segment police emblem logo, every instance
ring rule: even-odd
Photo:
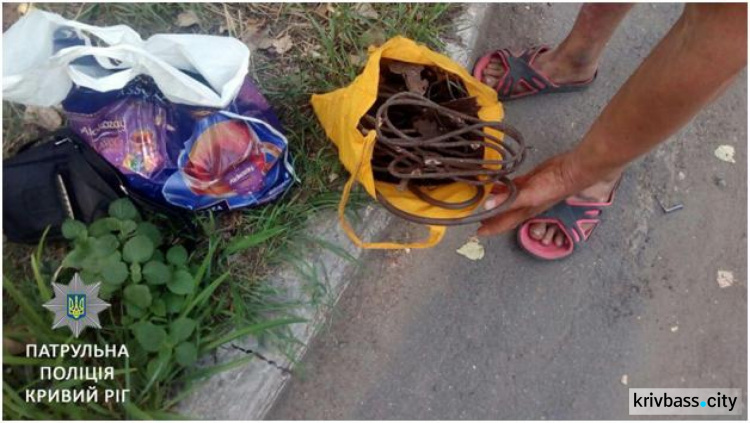
[[[89,285],[84,284],[77,272],[68,285],[53,283],[55,297],[43,305],[46,308],[54,313],[54,320],[52,328],[56,329],[65,326],[70,328],[74,336],[78,338],[81,332],[87,327],[102,328],[97,314],[108,308],[109,304],[98,298],[100,283]]]

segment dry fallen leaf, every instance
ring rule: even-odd
[[[62,126],[63,121],[59,112],[52,108],[45,107],[27,106],[24,113],[24,123],[31,124],[37,126],[49,131],[55,130]]]
[[[724,270],[718,270],[717,277],[717,282],[720,288],[726,288],[731,286],[735,283],[733,272]]]
[[[371,4],[367,3],[358,3],[354,10],[356,14],[362,17],[370,19],[379,19],[379,14],[375,10]]]
[[[247,45],[251,52],[257,49],[266,50],[272,48],[274,45],[275,38],[269,36],[269,32],[268,28],[264,28],[264,23],[251,23],[246,25],[241,38],[241,41]]]
[[[349,56],[349,60],[352,65],[356,66],[360,66],[366,63],[367,58],[363,55],[359,55],[351,54]]]
[[[258,49],[266,50],[271,48],[274,47],[274,43],[275,39],[270,37],[265,36],[261,36],[258,40],[256,45]]]
[[[304,53],[305,55],[314,59],[322,58],[322,54],[318,51],[318,48],[308,48]]]
[[[293,46],[292,38],[287,34],[282,37],[275,39],[272,43],[275,50],[278,54],[283,54],[290,50]]]
[[[735,163],[734,155],[735,151],[734,147],[730,145],[721,145],[714,150],[714,155],[719,159],[723,161],[731,163]]]
[[[402,75],[405,80],[407,88],[410,91],[424,96],[429,85],[429,82],[421,76],[424,66],[402,62],[392,62],[389,67],[390,72]]]
[[[251,37],[261,33],[261,32],[265,26],[265,22],[260,20],[248,19],[245,23],[243,30],[242,37]]]
[[[321,3],[315,8],[314,13],[324,18],[327,17],[327,7],[326,3]]]
[[[331,3],[320,3],[318,7],[317,6],[314,12],[315,13],[324,18],[326,18],[329,14],[333,14],[336,11],[333,4]]]
[[[384,30],[378,27],[373,26],[369,29],[360,35],[360,41],[361,45],[366,46],[379,46],[386,42],[386,34]]]
[[[189,27],[200,23],[200,20],[197,15],[193,10],[189,10],[178,14],[176,21],[176,25],[180,27]]]
[[[484,257],[485,253],[484,247],[480,244],[478,238],[472,236],[465,244],[456,251],[459,254],[473,261],[481,260]]]

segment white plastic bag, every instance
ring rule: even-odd
[[[64,19],[58,15],[33,9],[3,34],[3,95],[5,100],[36,106],[51,106],[60,103],[67,95],[74,83],[101,92],[120,89],[139,74],[151,76],[163,94],[172,102],[187,105],[224,108],[236,97],[247,73],[250,53],[248,47],[235,38],[189,34],[157,34],[144,41],[137,32],[125,25],[98,27]],[[66,47],[54,53],[53,36],[60,28],[67,28],[85,40],[85,45]],[[93,57],[101,67],[92,72],[91,66],[70,63],[85,56]],[[209,87],[189,76],[182,71],[198,74],[208,82]],[[92,45],[91,37],[99,38],[99,46]]]

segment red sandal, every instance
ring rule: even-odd
[[[475,65],[473,72],[474,77],[481,81],[483,72],[493,57],[500,58],[506,73],[500,78],[495,89],[498,93],[498,100],[505,101],[516,99],[532,95],[581,91],[585,89],[595,80],[597,73],[591,78],[585,81],[562,84],[556,84],[543,74],[532,67],[535,59],[542,53],[550,49],[545,46],[537,46],[522,51],[518,54],[514,54],[508,49],[499,49],[480,58]]]
[[[607,202],[593,202],[569,199],[558,203],[550,209],[536,217],[527,220],[517,231],[517,239],[521,248],[536,258],[547,260],[557,260],[565,258],[571,255],[579,245],[588,240],[595,229],[601,221],[603,209],[612,205],[615,191],[619,185],[618,180]],[[531,237],[530,232],[531,225],[536,223],[555,224],[561,231],[565,238],[562,246],[558,246],[553,242],[546,246],[540,241]],[[594,224],[584,231],[582,224]]]

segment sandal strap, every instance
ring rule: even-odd
[[[507,48],[495,50],[479,60],[482,62],[494,57],[500,60],[505,72],[499,79],[494,88],[497,93],[499,99],[505,101],[537,94],[572,92],[584,90],[597,78],[598,70],[589,80],[559,85],[552,81],[545,75],[535,69],[531,66],[539,55],[549,50],[548,46],[535,46],[518,52],[514,52]],[[475,77],[480,78],[476,73],[477,67],[475,66]]]
[[[603,211],[602,206],[570,204],[566,201],[562,201],[538,216],[539,217],[551,219],[559,222],[561,228],[573,243],[574,247],[585,240],[585,236],[578,223],[583,219],[600,221]],[[593,211],[599,212],[594,216],[588,214]]]
[[[528,95],[543,91],[556,86],[548,78],[534,69],[531,65],[538,55],[550,49],[545,46],[536,46],[522,51],[518,54],[514,54],[510,49],[501,49],[497,51],[498,57],[502,59],[504,67],[506,71],[498,88],[499,95],[510,97],[515,90],[520,84],[525,90],[522,95]]]

